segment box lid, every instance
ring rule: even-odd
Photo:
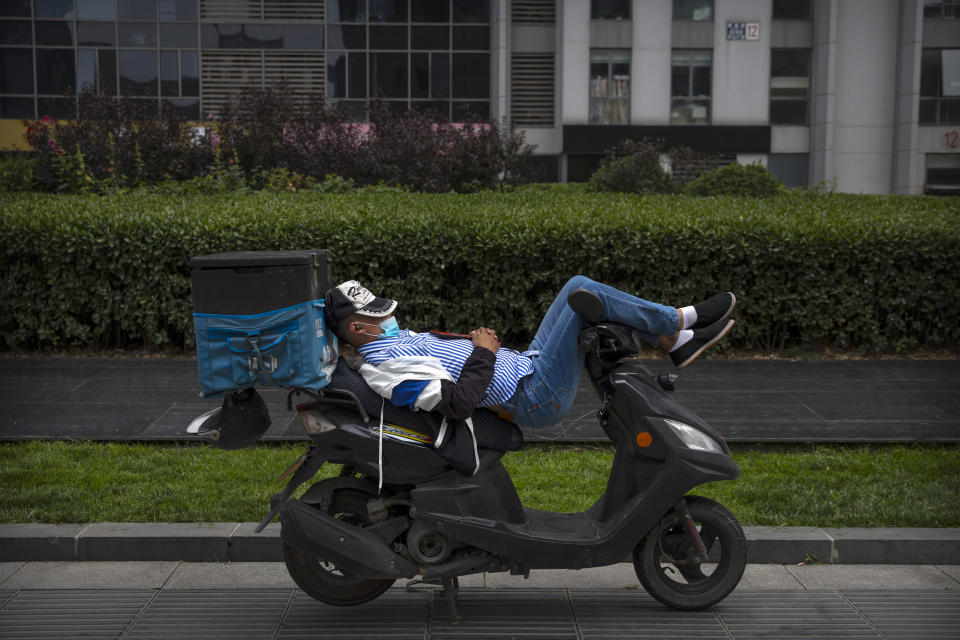
[[[261,267],[303,265],[313,265],[318,267],[329,260],[328,250],[315,250],[256,251],[248,251],[230,252],[192,257],[189,262],[190,267],[196,269],[213,269],[247,267]]]

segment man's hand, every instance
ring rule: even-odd
[[[471,339],[474,345],[485,348],[496,354],[500,346],[499,341],[494,330],[483,327],[479,327],[470,333]]]

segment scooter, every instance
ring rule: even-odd
[[[331,383],[295,409],[311,441],[306,452],[286,472],[292,476],[282,493],[272,497],[270,513],[259,523],[258,533],[279,514],[284,561],[293,580],[308,595],[330,605],[354,605],[373,600],[400,579],[442,585],[452,621],[459,622],[456,603],[459,576],[487,572],[506,572],[527,577],[531,570],[607,566],[631,557],[640,582],[649,594],[674,609],[700,610],[719,602],[737,586],[747,562],[744,532],[734,516],[718,502],[686,494],[701,483],[738,478],[739,471],[723,438],[699,417],[672,399],[676,375],[653,373],[634,358],[640,351],[640,340],[633,328],[601,321],[586,328],[579,337],[587,371],[600,399],[599,423],[616,448],[605,492],[586,512],[572,514],[546,512],[524,507],[501,460],[505,452],[521,448],[524,440],[518,427],[481,408],[472,417],[480,448],[480,470],[471,478],[451,469],[431,446],[438,425],[429,413],[411,411],[385,403],[341,357]],[[326,464],[342,465],[338,476],[314,483],[298,500],[291,496]]]

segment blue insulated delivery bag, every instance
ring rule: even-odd
[[[328,329],[325,320],[323,294],[330,286],[327,252],[323,251],[284,251],[280,252],[238,252],[191,258],[198,370],[203,395],[207,397],[250,386],[264,385],[318,389],[326,386],[336,366],[338,356],[336,338]]]

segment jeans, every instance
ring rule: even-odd
[[[587,324],[567,303],[567,295],[579,287],[598,294],[604,304],[606,320],[628,325],[640,331],[643,339],[655,347],[661,335],[673,335],[679,328],[679,313],[675,308],[650,302],[581,276],[574,276],[565,284],[545,315],[528,350],[539,352],[532,356],[534,372],[519,381],[515,395],[501,405],[501,410],[512,414],[516,424],[525,429],[541,428],[557,423],[571,407],[579,382],[585,356],[578,349],[578,336]]]

